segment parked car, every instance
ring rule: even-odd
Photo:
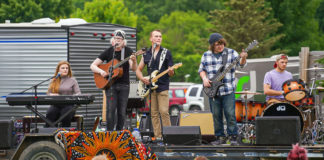
[[[178,115],[183,108],[183,104],[187,103],[186,102],[185,93],[187,89],[185,88],[170,88],[169,91],[169,112],[171,116],[176,115]]]
[[[206,110],[204,106],[204,95],[203,88],[202,84],[195,84],[190,86],[189,86],[185,96],[186,100],[186,102],[183,106],[183,111],[202,111]]]
[[[183,104],[187,103],[186,102],[185,94],[187,89],[188,88],[170,88],[169,91],[169,112],[171,116],[178,115],[183,108]],[[145,113],[149,112],[149,104],[147,103],[145,103],[145,108],[140,108],[139,112]]]

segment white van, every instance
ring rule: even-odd
[[[204,101],[204,97],[205,93],[203,91],[203,85],[201,84],[196,84],[189,86],[189,87],[185,95],[186,101],[185,105],[184,103],[183,106],[183,111],[195,111],[202,110],[200,111],[208,110],[210,109],[205,108]]]

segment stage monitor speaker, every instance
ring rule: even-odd
[[[0,149],[8,149],[12,147],[13,145],[13,135],[14,125],[12,120],[0,120]]]
[[[201,143],[201,136],[200,127],[198,126],[166,126],[164,127],[163,128],[163,140],[165,144],[188,145],[200,145]]]
[[[202,111],[196,112],[198,111],[194,111],[190,112],[181,112],[180,115],[179,126],[200,126],[200,128],[202,136],[209,135],[215,136],[214,135],[214,123],[212,113],[208,111]]]
[[[256,117],[256,144],[259,145],[290,145],[299,142],[300,138],[301,127],[299,117],[297,116],[267,116],[263,117]]]
[[[140,131],[142,136],[144,135],[153,137],[154,136],[152,124],[151,120],[150,115],[143,115],[141,118],[139,127],[139,131]],[[177,116],[170,116],[171,124],[173,126],[178,126],[178,121],[179,117]]]

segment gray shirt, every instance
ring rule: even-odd
[[[59,90],[59,95],[77,95],[81,94],[81,93],[78,83],[74,77],[70,77],[64,76],[65,77],[61,77],[61,80]],[[49,91],[48,89],[48,93],[51,93],[50,89]]]

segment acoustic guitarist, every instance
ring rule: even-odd
[[[112,37],[111,42],[112,46],[107,49],[96,58],[93,62],[90,67],[93,72],[99,74],[103,77],[109,78],[109,74],[108,71],[103,70],[98,67],[100,65],[105,61],[109,62],[115,60],[121,61],[128,57],[130,57],[127,63],[121,65],[122,72],[118,72],[123,75],[118,75],[117,80],[109,87],[105,87],[107,109],[106,112],[106,125],[108,131],[119,130],[123,130],[124,124],[126,117],[126,111],[129,93],[130,84],[129,75],[129,69],[135,71],[137,67],[137,63],[136,58],[132,53],[133,53],[132,49],[126,46],[127,42],[126,39],[126,35],[124,31],[120,30],[116,30],[114,33],[114,37]],[[117,123],[114,122],[116,118],[116,109],[117,111]]]
[[[168,49],[161,47],[162,39],[162,34],[160,30],[153,30],[150,35],[150,39],[152,46],[143,56],[140,61],[139,65],[136,71],[136,75],[141,81],[147,85],[151,84],[150,83],[150,78],[144,77],[142,71],[147,64],[147,69],[149,76],[154,70],[159,70],[160,73],[168,70],[168,74],[163,75],[156,83],[159,86],[151,94],[148,98],[151,97],[151,101],[149,100],[146,102],[151,102],[151,111],[152,122],[154,133],[155,138],[162,138],[161,128],[160,117],[161,116],[163,126],[171,126],[169,111],[169,92],[168,94],[169,86],[169,77],[174,75],[174,71],[172,67],[173,65],[173,61],[171,53]]]
[[[236,66],[229,70],[229,71],[222,80],[223,86],[219,87],[219,89],[215,96],[216,97],[209,97],[210,109],[213,114],[216,141],[211,143],[215,145],[225,144],[227,140],[224,132],[223,119],[223,112],[224,112],[227,124],[227,134],[229,137],[231,145],[238,145],[236,140],[237,136],[237,127],[235,113],[235,70]],[[224,47],[228,44],[221,34],[217,33],[212,33],[209,38],[209,50],[204,53],[201,59],[201,62],[198,71],[203,82],[204,87],[211,87],[211,79],[218,74],[222,72],[224,67],[228,66],[239,56],[241,57],[240,62],[235,65],[243,68],[246,63],[247,54],[244,50],[239,54],[235,50],[228,48]]]

